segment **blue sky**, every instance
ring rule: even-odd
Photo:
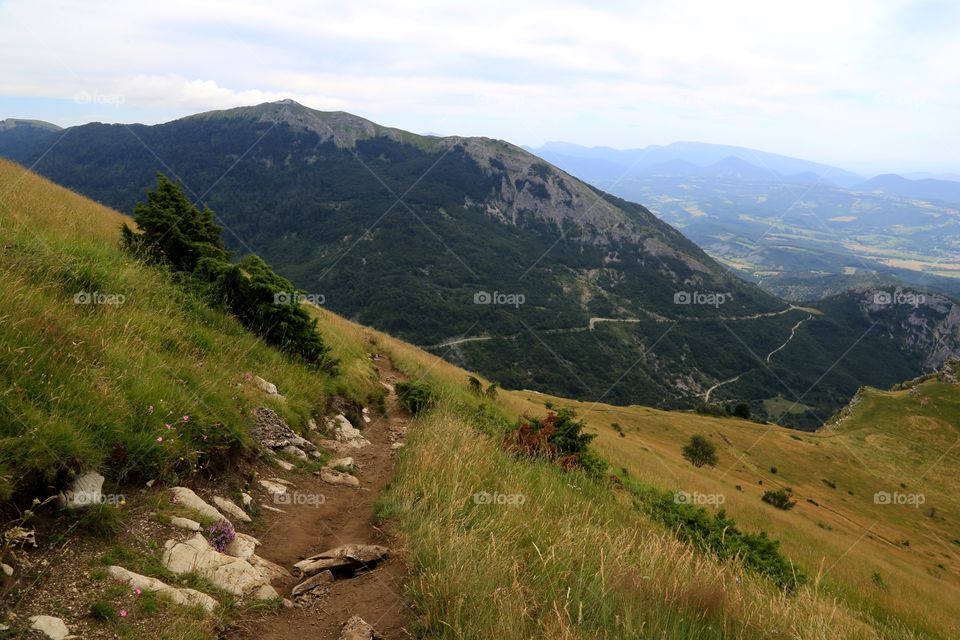
[[[562,1],[455,3],[444,1],[365,2],[172,0],[168,2],[5,0],[0,11],[0,117],[36,117],[64,125],[93,121],[158,123],[196,112],[291,97],[313,108],[346,110],[388,125],[420,132],[491,136],[533,146],[552,139],[625,148],[689,140],[741,145],[832,163],[860,171],[960,171],[960,3],[925,0],[812,0],[803,3],[691,0],[588,3]]]

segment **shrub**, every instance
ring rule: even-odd
[[[416,381],[408,382],[404,381],[396,384],[395,389],[399,401],[402,407],[413,415],[421,415],[435,405],[437,400],[436,395],[430,385],[423,381]]]
[[[95,538],[109,540],[115,538],[123,529],[124,512],[121,508],[107,503],[100,503],[76,510],[66,511],[63,516],[80,532]]]
[[[472,375],[468,376],[468,384],[470,391],[478,395],[482,393],[482,383],[479,379]]]
[[[796,504],[792,499],[793,492],[791,488],[788,487],[775,490],[767,490],[762,497],[763,501],[779,509],[786,510],[793,508]]]
[[[221,237],[222,228],[214,223],[214,214],[209,208],[199,211],[187,198],[180,187],[162,174],[157,173],[157,190],[147,192],[147,203],[137,203],[132,214],[141,233],[136,233],[125,224],[121,228],[121,237],[126,247],[147,261],[168,264],[175,272],[191,272],[195,270],[200,260],[206,257],[226,262],[230,259]]]
[[[112,622],[118,618],[118,614],[115,608],[109,603],[102,601],[97,601],[90,606],[89,613],[92,618],[100,622]]]
[[[683,457],[696,467],[701,467],[705,465],[715,466],[718,460],[715,446],[704,436],[698,434],[692,436],[689,441],[682,449],[682,453]]]
[[[779,541],[769,538],[766,532],[749,533],[739,530],[735,521],[722,510],[712,514],[702,507],[694,505],[677,503],[674,494],[663,492],[631,483],[630,489],[640,497],[639,505],[647,514],[673,531],[679,539],[689,542],[725,560],[739,559],[745,567],[768,577],[780,587],[790,591],[806,582],[806,575],[780,552]]]
[[[134,218],[139,228],[137,233],[124,224],[121,231],[122,242],[129,251],[148,262],[166,265],[186,283],[191,284],[209,299],[225,307],[240,320],[244,327],[260,336],[269,344],[314,366],[332,374],[336,372],[337,363],[318,333],[316,320],[300,305],[300,294],[289,281],[278,275],[259,257],[251,255],[238,264],[232,264],[221,237],[222,228],[214,223],[214,213],[207,208],[201,211],[189,202],[179,185],[158,173],[156,190],[147,192],[147,204],[139,203],[134,207]]]
[[[585,422],[576,419],[575,411],[568,409],[560,409],[555,413],[551,412],[544,417],[522,418],[507,436],[506,441],[507,448],[522,456],[534,458],[541,458],[554,462],[567,469],[574,468],[581,468],[594,475],[600,475],[606,472],[607,463],[589,447],[590,442],[595,438],[594,434],[584,433]]]
[[[238,264],[210,259],[201,260],[196,273],[202,282],[206,282],[211,296],[230,310],[246,328],[260,336],[268,343],[291,355],[330,373],[335,373],[337,364],[330,354],[317,329],[317,322],[300,304],[300,294],[289,281],[278,275],[258,256],[251,255]]]
[[[742,402],[736,405],[733,410],[733,415],[739,417],[743,419],[749,420],[751,416],[751,410],[749,404]]]

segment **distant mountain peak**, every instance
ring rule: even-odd
[[[383,135],[399,141],[411,142],[408,138],[414,135],[399,130],[381,126],[371,121],[347,112],[339,111],[321,111],[307,107],[290,98],[276,101],[222,110],[211,111],[189,116],[184,119],[198,119],[211,120],[236,118],[287,125],[294,129],[312,131],[320,137],[321,142],[332,141],[338,146],[344,148],[353,148],[357,141]]]
[[[30,127],[53,131],[61,131],[62,127],[52,123],[44,121],[31,119],[8,118],[0,121],[0,131],[4,131],[20,127]]]

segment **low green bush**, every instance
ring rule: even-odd
[[[720,510],[712,514],[703,507],[678,502],[675,495],[627,481],[626,485],[637,497],[636,506],[652,518],[674,531],[678,538],[691,543],[725,560],[739,559],[744,566],[769,578],[780,587],[792,591],[807,581],[806,574],[781,553],[778,541],[769,538],[766,532],[749,533],[739,530],[735,521]]]
[[[779,489],[766,491],[762,497],[762,501],[782,510],[789,510],[795,506],[796,502],[792,500],[793,493],[791,488],[781,488]]]
[[[423,414],[435,405],[437,399],[436,394],[432,387],[425,381],[420,380],[418,381],[400,382],[395,385],[395,390],[399,401],[402,407],[410,413],[415,416]]]

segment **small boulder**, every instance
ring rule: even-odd
[[[305,575],[313,575],[321,571],[331,569],[357,569],[363,567],[369,567],[374,565],[387,557],[389,553],[389,549],[383,546],[358,544],[347,544],[326,551],[297,562],[294,566]]]
[[[69,489],[59,494],[59,503],[61,507],[69,509],[78,509],[100,504],[103,500],[102,489],[105,479],[102,475],[95,471],[90,470],[74,479]]]
[[[259,483],[267,492],[274,496],[279,496],[287,494],[287,487],[285,484],[272,480],[260,480]]]
[[[0,570],[5,576],[9,577],[13,577],[14,570],[12,566],[4,563],[0,563]]]
[[[282,452],[292,456],[299,459],[304,460],[308,459],[307,453],[300,448],[296,446],[291,444],[281,449]]]
[[[191,519],[175,516],[170,517],[170,524],[176,527],[187,530],[197,532],[195,531],[200,531],[201,527],[200,523]]]
[[[202,534],[198,533],[194,537],[182,542],[171,540],[167,541],[162,559],[164,566],[177,575],[194,572],[224,591],[240,597],[251,593],[257,599],[266,592],[261,589],[269,584],[260,572],[245,560],[220,553],[211,547]],[[268,597],[278,597],[274,590],[274,595]]]
[[[367,623],[357,615],[352,615],[343,626],[342,629],[340,640],[376,640],[377,637],[372,626]]]
[[[280,594],[269,584],[264,584],[254,591],[250,596],[255,600],[272,600],[281,598]]]
[[[269,511],[277,513],[286,513],[285,511],[276,507],[269,505],[265,503],[261,503],[261,508],[262,508]]]
[[[246,559],[248,562],[257,569],[264,578],[269,582],[279,579],[290,578],[292,574],[283,567],[255,554]]]
[[[307,452],[316,450],[317,447],[311,441],[299,436],[295,436],[297,437],[291,438],[291,444]]]
[[[362,448],[371,444],[362,434],[358,429],[356,429],[344,415],[339,414],[333,418],[328,420],[328,425],[335,440],[351,448]]]
[[[291,596],[295,597],[329,583],[334,582],[334,577],[331,571],[325,570],[310,577],[293,587]]]
[[[270,449],[280,449],[300,438],[282,417],[274,411],[265,407],[260,407],[254,410],[255,425],[252,431],[253,437],[262,445]]]
[[[64,640],[71,637],[68,628],[62,619],[52,616],[40,615],[29,618],[32,630],[39,631],[52,640]]]
[[[248,523],[252,521],[251,517],[242,509],[230,500],[219,496],[214,496],[213,500],[217,507],[230,518],[241,522]]]
[[[354,464],[354,458],[347,456],[349,457],[344,457],[330,460],[326,466],[332,469],[343,468],[353,468]]]
[[[253,379],[254,385],[261,391],[269,395],[279,395],[277,388],[275,385],[256,375]]]
[[[211,613],[218,605],[216,600],[208,595],[189,588],[176,588],[154,578],[140,575],[129,571],[119,566],[110,566],[107,571],[111,578],[134,586],[144,591],[155,592],[177,604],[190,607],[199,606]]]
[[[194,492],[191,489],[183,487],[175,487],[170,490],[173,495],[173,501],[179,505],[197,512],[203,517],[210,520],[217,521],[227,519],[220,511],[202,499]]]
[[[318,472],[323,481],[329,484],[354,487],[360,487],[360,480],[351,474],[341,472],[325,467]]]
[[[236,531],[235,537],[226,548],[224,552],[228,555],[243,559],[248,559],[254,555],[257,547],[262,543],[254,537]]]

